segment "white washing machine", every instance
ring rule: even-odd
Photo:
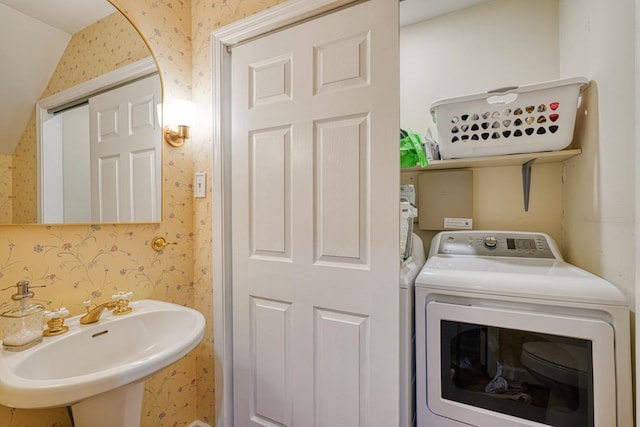
[[[630,346],[630,316],[627,297],[611,283],[565,262],[552,239],[543,233],[489,231],[440,232],[433,240],[428,258],[415,283],[417,427],[456,427],[471,426],[504,427],[527,426],[589,427],[633,427]]]
[[[415,280],[424,265],[426,258],[422,239],[414,233],[412,239],[410,257],[401,261],[400,278],[400,420],[399,427],[412,427],[416,426],[415,405],[415,364],[414,289]]]

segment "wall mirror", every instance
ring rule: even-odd
[[[108,0],[0,0],[0,55],[13,60],[0,62],[0,125],[4,129],[0,146],[0,224],[157,222],[161,220],[161,193],[162,131],[158,107],[162,101],[161,81],[153,56],[137,30]]]

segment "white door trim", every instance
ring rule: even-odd
[[[147,76],[154,73],[157,73],[158,69],[153,58],[150,56],[137,61],[74,86],[43,99],[36,101],[39,108],[47,110],[90,95],[103,90],[129,82],[135,79]]]
[[[216,30],[211,33],[212,47],[212,89],[213,183],[213,272],[214,278],[213,289],[214,322],[215,392],[216,427],[233,427],[233,421],[232,304],[231,251],[232,247],[231,234],[230,148],[230,87],[231,77],[230,73],[231,59],[229,48],[235,44],[242,43],[284,27],[319,15],[333,9],[358,1],[359,0],[289,0],[281,4]]]

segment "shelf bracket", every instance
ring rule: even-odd
[[[534,158],[522,164],[522,181],[523,187],[524,209],[528,213],[531,182],[531,169],[532,165],[538,158]]]

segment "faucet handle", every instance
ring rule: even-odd
[[[60,308],[50,311],[45,311],[45,320],[49,321],[48,320],[60,318],[64,318],[68,317],[70,313],[69,310],[64,307],[60,307]]]
[[[118,307],[114,309],[112,313],[115,315],[120,315],[128,313],[132,311],[132,308],[128,305],[130,300],[133,296],[132,290],[127,292],[119,292],[116,294],[112,295],[112,301],[115,301]]]
[[[113,301],[117,301],[121,300],[128,301],[133,297],[133,293],[132,291],[124,292],[121,291],[116,294],[112,295],[112,299]]]
[[[52,311],[45,311],[45,318],[48,327],[43,333],[44,336],[54,336],[62,334],[68,331],[69,329],[64,323],[64,318],[69,317],[69,311],[65,307],[61,307]]]
[[[91,299],[86,299],[88,300],[83,300],[82,303],[86,310],[88,312],[90,308],[93,304]]]

